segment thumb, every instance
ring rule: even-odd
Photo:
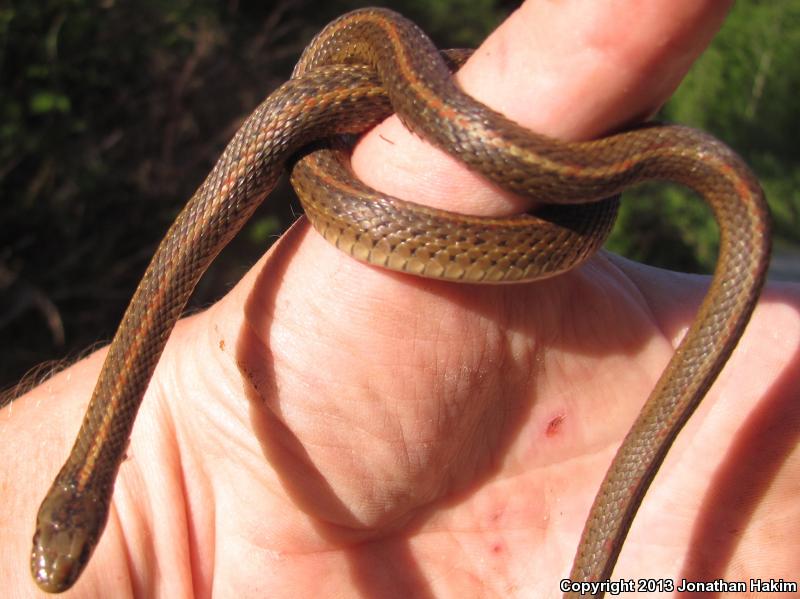
[[[603,0],[589,3],[578,0],[562,2],[526,2],[489,36],[456,76],[465,92],[532,131],[568,140],[589,139],[650,116],[665,102],[718,29],[733,2],[710,0]],[[390,195],[444,209],[471,214],[501,215],[518,213],[529,207],[525,200],[500,191],[450,157],[409,133],[393,116],[365,136],[354,151],[352,161],[355,172],[365,183]]]

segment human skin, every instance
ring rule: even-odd
[[[555,597],[568,570],[591,502],[616,449],[694,315],[710,279],[656,270],[602,252],[578,270],[548,281],[516,286],[465,286],[410,277],[363,265],[331,247],[302,220],[217,305],[178,323],[148,390],[116,486],[108,525],[88,568],[68,596],[371,597]],[[729,364],[677,441],[647,495],[623,549],[614,579],[791,579],[800,571],[799,430],[800,290],[795,285],[769,287]],[[485,43],[458,77],[466,91],[531,129],[567,139],[591,138],[648,116],[666,99],[721,23],[729,3],[713,0],[528,1]],[[100,349],[0,411],[0,579],[13,597],[36,595],[27,562],[37,507],[71,446],[106,352]],[[389,193],[460,212],[507,215],[528,208],[528,202],[502,193],[407,133],[392,118],[364,138],[352,158],[357,173],[368,183]]]

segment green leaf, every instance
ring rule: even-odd
[[[58,92],[45,91],[36,92],[31,98],[29,104],[31,112],[35,114],[44,114],[56,112],[61,113],[67,113],[70,109],[70,101],[68,97]]]

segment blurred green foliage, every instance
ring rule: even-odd
[[[800,103],[796,98],[800,85],[800,2],[796,0],[773,2],[766,0],[739,0],[712,44],[695,65],[659,116],[663,120],[685,124],[709,131],[739,152],[757,174],[766,192],[773,215],[778,246],[800,242],[800,146],[796,143],[800,133]],[[608,248],[638,260],[676,270],[711,272],[716,258],[719,236],[709,210],[682,188],[648,185],[627,195],[622,207],[617,227]]]
[[[36,0],[32,2],[10,1],[0,4],[0,292],[0,388],[9,385],[35,364],[78,352],[110,336],[156,244],[181,206],[196,188],[242,120],[257,103],[286,78],[305,43],[332,17],[367,3],[354,0],[311,1],[201,0]],[[664,111],[662,117],[707,129],[737,149],[754,166],[770,195],[779,233],[786,239],[797,239],[800,204],[796,139],[800,120],[794,95],[800,75],[795,56],[800,55],[800,1],[739,0],[720,35]],[[709,270],[716,255],[716,230],[701,202],[687,200],[685,191],[671,187],[647,188],[626,203],[610,247],[632,257],[671,268]],[[472,46],[488,34],[516,4],[507,0],[400,0],[386,3],[420,23],[440,46]],[[199,287],[192,305],[209,304],[237,279],[294,216],[285,184],[217,261]]]

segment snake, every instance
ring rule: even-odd
[[[72,587],[88,563],[107,521],[114,485],[143,396],[167,340],[199,278],[219,252],[242,227],[287,169],[310,223],[327,241],[360,261],[405,273],[469,284],[516,283],[552,277],[577,267],[599,250],[615,221],[620,192],[642,181],[667,180],[689,187],[710,206],[720,230],[720,250],[711,283],[697,314],[616,453],[589,512],[569,577],[572,582],[595,582],[609,579],[635,514],[672,443],[731,355],[750,317],[764,283],[770,252],[770,217],[764,194],[754,174],[735,152],[705,132],[679,125],[649,123],[591,141],[567,142],[533,133],[461,92],[451,75],[469,52],[441,53],[417,26],[391,10],[370,8],[347,13],[326,26],[304,51],[290,79],[268,96],[242,124],[205,180],[183,208],[160,243],[133,296],[112,341],[72,450],[40,505],[29,563],[34,580],[46,592],[60,592]],[[413,132],[503,188],[535,199],[539,207],[529,213],[498,218],[451,213],[386,196],[360,183],[350,168],[347,141],[394,113]]]

